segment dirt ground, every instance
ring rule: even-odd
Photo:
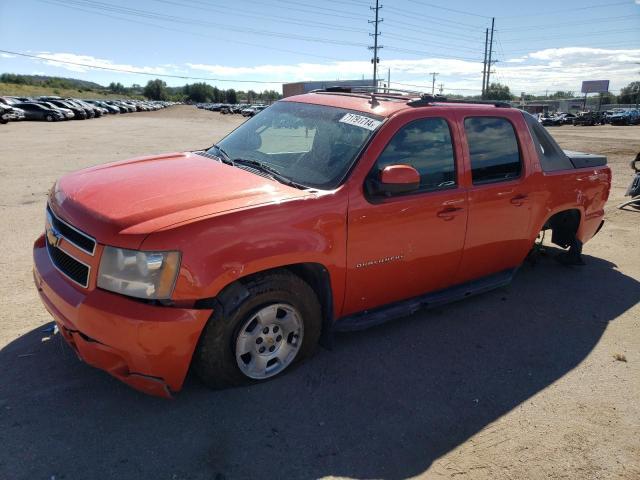
[[[628,163],[640,149],[640,127],[559,127],[550,130],[564,148],[607,154],[615,175],[604,228],[584,249],[587,266],[569,268],[543,257],[536,266],[524,265],[512,286],[363,332],[338,335],[333,351],[321,350],[316,357],[282,378],[263,385],[216,392],[207,390],[192,376],[174,402],[141,395],[103,373],[79,362],[68,347],[44,330],[52,321],[39,301],[31,276],[31,243],[43,231],[45,195],[57,177],[83,167],[138,155],[200,148],[212,144],[242,119],[183,106],[160,111],[57,124],[28,122],[0,126],[0,215],[3,255],[0,260],[0,479],[233,479],[248,478],[309,479],[325,477],[371,478],[542,479],[640,479],[640,213],[616,210],[633,175]]]

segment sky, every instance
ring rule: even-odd
[[[308,80],[344,80],[372,78],[371,52],[374,11],[375,0],[137,0],[0,0],[0,51],[0,72],[51,75],[84,79],[106,85],[113,81],[126,85],[143,84],[157,76],[173,87],[201,80],[224,89],[281,90],[281,83]],[[541,0],[533,1],[412,0],[381,0],[379,70],[384,79],[390,71],[391,87],[431,91],[433,72],[437,72],[435,83],[436,93],[473,95],[480,93],[485,34],[495,16],[492,81],[507,84],[513,93],[545,94],[560,90],[580,91],[582,80],[610,80],[610,90],[616,93],[630,82],[640,80],[640,0]],[[104,70],[95,67],[142,72],[146,74]]]

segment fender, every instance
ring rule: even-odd
[[[309,263],[322,265],[329,275],[335,317],[339,316],[344,296],[346,259],[347,197],[345,189],[340,189],[329,193],[321,193],[316,196],[282,203],[269,204],[205,219],[167,230],[152,233],[144,241],[141,248],[148,250],[161,250],[172,244],[182,253],[181,267],[172,299],[177,303],[194,302],[201,299],[216,297],[225,287],[242,278],[252,274],[276,268]]]

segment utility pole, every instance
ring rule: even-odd
[[[432,75],[432,95],[436,94],[435,93],[435,80],[437,75],[439,75],[439,73],[437,72],[430,72],[430,75]]]
[[[483,71],[481,97],[482,98],[484,99],[486,91],[486,87],[485,86],[486,82],[487,62],[488,37],[489,33],[488,27],[485,31],[485,46],[484,50]]]
[[[388,68],[387,83],[387,92],[385,93],[390,93],[390,68]]]
[[[378,29],[379,25],[383,20],[379,18],[379,10],[383,7],[379,4],[379,0],[376,0],[375,7],[370,7],[370,11],[371,10],[375,11],[375,20],[370,20],[367,22],[374,25],[374,33],[369,35],[374,37],[374,45],[368,47],[371,51],[372,49],[374,54],[371,61],[373,65],[373,87],[377,89],[377,66],[379,62],[378,50],[384,47],[378,45],[378,38],[381,34]]]
[[[492,22],[490,40],[488,54],[487,72],[486,77],[486,84],[485,93],[487,92],[490,86],[490,77],[492,62],[493,40],[494,34],[494,30],[495,18],[492,18]]]
[[[442,95],[444,90],[444,85],[445,84],[441,83],[439,85],[439,91],[440,95]]]

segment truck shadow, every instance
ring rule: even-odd
[[[523,266],[512,286],[360,333],[338,335],[333,352],[321,350],[317,356],[284,377],[262,385],[215,392],[209,391],[191,377],[174,402],[141,395],[106,375],[77,361],[75,355],[57,338],[41,341],[48,336],[39,328],[17,339],[0,351],[3,372],[0,393],[0,478],[155,478],[159,479],[314,478],[330,475],[351,477],[401,479],[422,473],[436,460],[573,369],[589,355],[609,323],[640,301],[640,283],[615,269],[608,261],[586,256],[587,267],[566,268],[545,257],[535,266]]]

